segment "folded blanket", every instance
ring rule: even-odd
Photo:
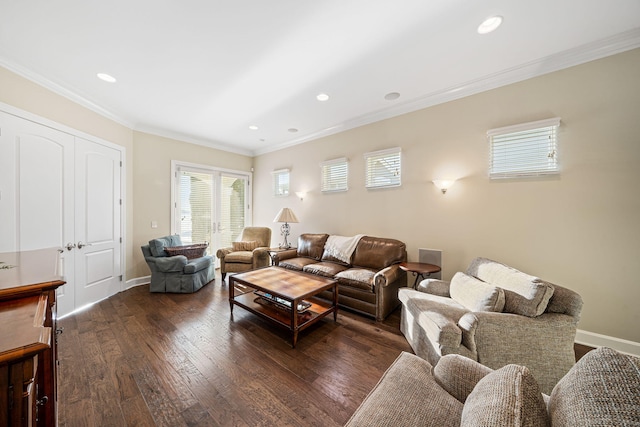
[[[348,237],[335,235],[330,235],[327,240],[325,246],[325,250],[328,254],[341,261],[348,264],[355,249],[360,239],[365,235],[360,234],[352,237]]]

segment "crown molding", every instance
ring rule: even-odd
[[[491,74],[454,86],[430,93],[421,97],[401,103],[396,104],[391,107],[375,111],[319,131],[270,147],[254,151],[254,155],[265,154],[362,126],[447,102],[550,73],[640,47],[640,27],[632,30],[532,61]]]
[[[18,75],[37,84],[86,108],[102,116],[128,128],[133,129],[134,127],[133,123],[126,119],[78,94],[78,93],[66,88],[43,76],[4,58],[0,57],[0,66],[1,66]]]
[[[430,93],[418,98],[394,105],[388,108],[380,109],[312,133],[273,146],[255,150],[242,149],[221,143],[204,140],[162,129],[135,124],[113,112],[96,104],[85,97],[19,65],[0,57],[0,66],[117,123],[136,131],[144,132],[220,150],[248,156],[256,156],[280,150],[369,124],[472,95],[595,60],[640,47],[640,27],[625,32],[552,55],[535,60],[454,86]]]

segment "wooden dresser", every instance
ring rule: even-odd
[[[57,406],[56,289],[65,283],[62,279],[60,269],[60,252],[56,248],[10,253],[0,253],[0,426],[57,426]]]

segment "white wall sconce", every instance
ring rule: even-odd
[[[308,193],[304,191],[297,191],[299,192],[295,192],[296,196],[302,201],[306,195]]]
[[[455,182],[455,180],[434,180],[432,181],[437,188],[441,190],[442,194],[445,194],[449,188],[451,188]]]

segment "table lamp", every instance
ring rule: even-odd
[[[291,209],[287,208],[282,208],[276,216],[273,222],[285,223],[281,227],[281,233],[284,237],[284,242],[278,246],[280,248],[287,249],[291,247],[291,244],[286,240],[290,233],[290,228],[289,223],[297,223],[299,222],[297,218]]]

